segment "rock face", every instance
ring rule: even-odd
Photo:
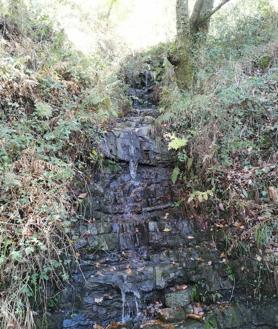
[[[153,125],[153,117],[149,116],[141,117],[130,117],[116,124],[113,130],[107,132],[101,145],[103,154],[107,157],[118,161],[120,160],[128,162],[133,161],[139,164],[142,164],[156,166],[162,164],[166,165],[171,163],[172,155],[168,150],[165,142],[163,142],[161,136],[158,135]],[[138,111],[139,115],[140,111]]]
[[[80,210],[82,217],[74,229],[75,245],[80,255],[80,266],[72,274],[71,284],[62,293],[59,310],[51,315],[52,324],[48,328],[59,329],[92,329],[95,325],[105,326],[116,322],[125,324],[120,328],[138,328],[144,322],[141,328],[205,328],[204,324],[188,318],[186,314],[195,313],[192,304],[194,293],[191,287],[201,282],[208,293],[230,294],[233,287],[224,266],[221,262],[215,246],[204,240],[188,220],[184,219],[175,206],[179,193],[179,185],[173,185],[170,178],[172,173],[173,155],[167,150],[167,145],[155,127],[154,122],[157,112],[151,105],[149,91],[153,82],[151,76],[143,75],[144,81],[129,91],[134,98],[134,109],[123,118],[119,119],[106,133],[101,144],[102,151],[106,158],[113,161],[110,167],[104,168],[95,181],[87,187],[88,195],[84,201]],[[231,326],[220,326],[216,328],[239,328],[232,323]],[[162,319],[158,321],[147,321],[156,316]],[[211,321],[222,321],[221,314]],[[149,108],[138,107],[138,104],[146,104]],[[144,100],[138,103],[138,97]]]

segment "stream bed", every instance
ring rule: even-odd
[[[107,131],[101,144],[101,150],[105,157],[110,160],[112,165],[104,169],[87,188],[88,194],[81,207],[82,219],[75,225],[76,247],[80,255],[80,268],[73,272],[70,285],[62,292],[59,309],[51,314],[49,328],[58,329],[128,328],[165,329],[202,328],[209,329],[218,328],[265,329],[278,328],[278,304],[274,302],[270,304],[260,303],[238,297],[229,302],[234,291],[234,284],[229,277],[226,264],[222,260],[216,246],[206,233],[197,228],[192,221],[186,219],[176,205],[179,198],[180,186],[172,183],[171,178],[174,162],[174,154],[169,151],[167,145],[155,124],[155,119],[159,114],[152,99],[152,94],[154,82],[151,74],[144,72],[140,84],[131,85],[129,92],[134,106],[125,116],[116,120]],[[209,304],[213,298],[223,302],[210,306],[196,303],[199,286],[206,292]]]

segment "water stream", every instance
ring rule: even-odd
[[[154,129],[155,108],[151,93],[154,82],[152,73],[146,71],[141,73],[140,80],[129,94],[135,96],[133,103],[134,108],[107,131],[102,146],[102,152],[106,158],[117,162],[119,168],[115,172],[106,167],[91,183],[89,196],[84,201],[82,212],[85,217],[78,221],[73,235],[77,237],[76,246],[80,255],[80,264],[82,274],[77,271],[73,274],[71,283],[61,298],[61,312],[57,312],[57,319],[52,329],[91,329],[96,325],[105,328],[112,323],[124,323],[127,329],[140,328],[142,322],[155,317],[154,313],[149,314],[147,310],[155,305],[171,308],[166,301],[168,294],[172,294],[176,286],[196,285],[201,281],[209,292],[230,296],[230,292],[233,287],[227,278],[225,264],[221,262],[217,252],[206,237],[200,236],[200,231],[195,231],[191,221],[185,219],[174,205],[180,197],[179,186],[172,184],[171,177],[173,165],[173,156],[169,151],[167,145],[159,135],[152,133]],[[183,303],[179,290],[178,295],[170,298],[171,304]],[[169,324],[169,328],[187,328],[187,323],[180,326]],[[195,328],[205,328],[198,323]],[[214,264],[218,264],[215,271]],[[165,326],[154,328],[166,328]]]
[[[121,292],[122,302],[122,310],[121,323],[125,323],[133,319],[137,319],[140,315],[140,311],[141,297],[139,291],[130,284],[125,281],[124,282],[121,288],[120,287]]]
[[[139,156],[140,158],[139,150],[135,148],[136,142],[136,137],[132,131],[130,131],[129,136],[130,140],[129,141],[129,168],[130,176],[132,180],[135,180],[137,175],[138,162]]]
[[[136,179],[137,175],[138,162],[136,160],[132,159],[129,162],[129,170],[131,179],[134,180]]]

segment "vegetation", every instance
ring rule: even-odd
[[[192,84],[194,73],[194,61],[192,57],[194,52],[199,52],[209,30],[211,16],[215,14],[220,8],[231,0],[222,0],[218,6],[214,7],[214,0],[195,0],[194,7],[191,16],[189,16],[189,4],[188,0],[177,0],[176,7],[177,35],[176,40],[175,51],[170,54],[169,59],[175,67],[176,79],[179,88],[184,89],[189,89]]]
[[[68,268],[79,263],[70,232],[72,224],[77,220],[76,209],[84,196],[76,185],[76,179],[89,179],[88,166],[95,168],[101,157],[97,150],[97,144],[109,120],[123,113],[129,104],[125,96],[125,85],[118,77],[131,71],[154,69],[160,100],[161,115],[157,121],[169,140],[169,148],[177,152],[177,163],[172,175],[173,183],[179,182],[184,187],[180,202],[185,212],[203,228],[210,226],[225,233],[228,256],[239,256],[247,252],[260,263],[264,263],[272,273],[277,265],[278,165],[278,106],[277,102],[278,72],[277,14],[267,0],[247,1],[226,12],[225,7],[210,19],[214,13],[228,1],[224,1],[213,11],[213,1],[197,1],[190,20],[187,9],[187,1],[176,1],[179,9],[177,42],[167,42],[146,52],[125,58],[119,75],[118,56],[124,49],[111,41],[113,37],[108,21],[119,1],[108,1],[94,28],[99,28],[102,41],[87,55],[77,50],[54,20],[38,7],[31,6],[29,1],[13,0],[0,4],[3,14],[0,19],[0,264],[0,328],[33,328],[35,309],[46,311],[51,304],[54,287],[61,288],[68,279]],[[253,11],[249,14],[243,14],[248,5]]]
[[[277,159],[277,112],[277,89],[278,85],[277,64],[278,57],[277,30],[277,14],[266,1],[258,1],[253,9],[252,15],[242,15],[241,3],[232,12],[224,12],[212,24],[213,34],[208,35],[202,49],[195,53],[194,64],[198,69],[192,90],[182,93],[172,80],[165,81],[161,103],[162,116],[160,120],[168,130],[176,132],[175,144],[178,151],[178,161],[172,177],[174,181],[184,182],[184,191],[182,201],[186,213],[196,220],[204,228],[211,224],[218,230],[225,231],[228,236],[228,255],[241,255],[242,246],[260,262],[264,261],[272,272],[277,264],[277,231],[278,195],[277,176],[278,172]],[[230,20],[234,21],[232,25],[224,24]],[[173,139],[169,145],[172,149]]]
[[[32,328],[34,324],[34,307],[45,311],[53,291],[49,286],[61,288],[68,278],[68,268],[76,259],[69,234],[70,226],[76,217],[75,213],[79,197],[73,185],[74,178],[77,174],[81,180],[85,168],[89,163],[93,166],[97,159],[94,149],[101,133],[101,128],[109,118],[117,114],[118,105],[124,100],[119,83],[111,73],[109,77],[103,69],[110,63],[96,52],[90,56],[85,56],[75,50],[61,30],[56,29],[52,20],[39,11],[29,11],[22,1],[20,10],[25,9],[23,21],[19,19],[18,7],[12,5],[6,9],[6,16],[0,18],[0,76],[0,97],[1,101],[0,126],[0,287],[0,328]]]

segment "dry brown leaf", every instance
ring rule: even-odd
[[[268,191],[270,200],[276,203],[278,202],[278,189],[272,186],[269,186]]]
[[[87,193],[86,192],[84,193],[79,194],[78,198],[81,199],[83,199],[87,197]]]
[[[93,329],[104,329],[102,326],[95,324],[94,323]]]
[[[201,321],[203,319],[203,315],[191,313],[189,313],[188,315],[187,313],[187,318],[190,319]]]

